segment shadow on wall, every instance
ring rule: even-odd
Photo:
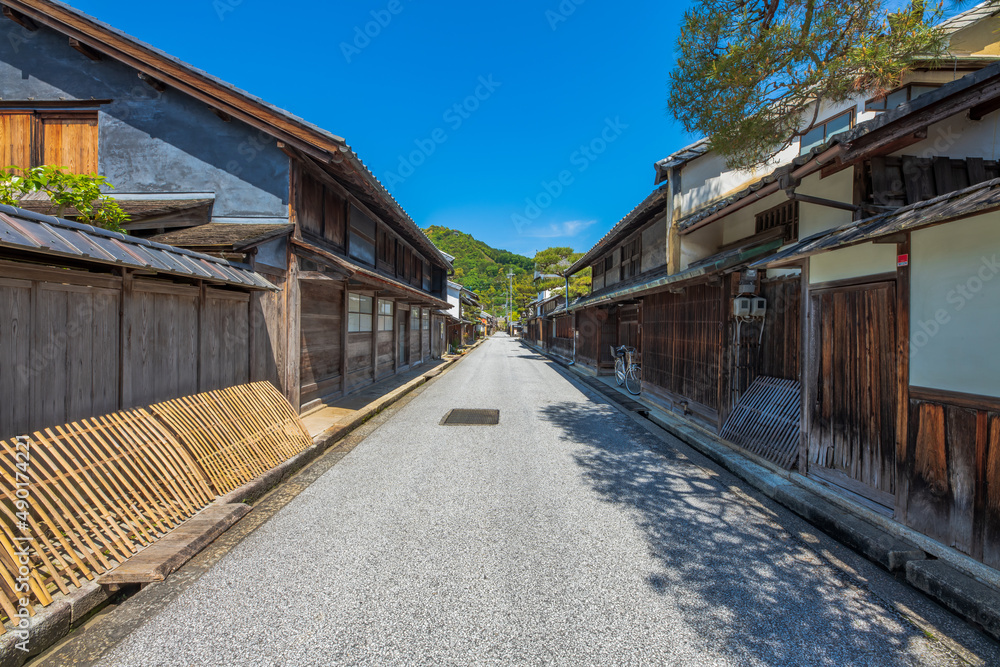
[[[899,653],[924,634],[882,605],[873,603],[874,594],[849,595],[850,589],[866,586],[860,575],[837,569],[815,543],[814,529],[791,515],[781,516],[731,487],[716,473],[696,466],[687,457],[650,435],[603,402],[557,403],[540,408],[540,417],[562,429],[564,440],[578,445],[574,455],[584,477],[604,500],[624,508],[642,532],[659,567],[647,577],[648,586],[680,607],[685,623],[698,629],[699,635],[717,639],[732,655],[769,665],[784,664],[858,665],[910,663]]]

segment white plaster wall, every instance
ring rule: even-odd
[[[666,223],[665,217],[660,217],[642,230],[641,249],[641,271],[645,272],[667,264],[667,246]]]
[[[801,194],[824,198],[847,203],[853,203],[853,168],[848,168],[822,179],[819,172],[804,179],[796,191]],[[816,233],[848,223],[852,220],[852,212],[840,209],[807,203],[800,203],[799,212],[799,238],[803,239]]]
[[[680,270],[686,270],[691,264],[716,253],[722,241],[722,225],[713,224],[688,234],[681,236]]]
[[[1000,243],[1000,213],[989,214],[913,232],[911,250],[911,308],[910,385],[1000,397]]]
[[[895,156],[908,155],[920,157],[949,156],[955,158],[978,157],[994,160],[998,158],[998,138],[1000,138],[1000,112],[992,112],[979,121],[972,121],[964,114],[955,115],[928,127],[928,138],[894,153]]]
[[[893,244],[875,244],[869,243],[815,255],[809,259],[809,284],[815,284],[838,280],[863,277],[896,271],[897,246]]]

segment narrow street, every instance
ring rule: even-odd
[[[494,337],[425,389],[342,460],[239,545],[160,613],[102,658],[105,665],[556,664],[579,665],[961,665],[959,643],[987,662],[998,660],[989,643],[956,621],[952,638],[916,626],[895,608],[940,627],[952,617],[784,510],[740,489],[736,479],[708,464],[676,440],[665,442],[628,416],[568,380],[566,372],[511,338]],[[443,426],[441,419],[452,408],[499,408],[500,426]]]

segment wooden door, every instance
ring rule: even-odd
[[[813,341],[813,397],[808,467],[809,474],[833,483],[886,507],[893,507],[894,494],[897,403],[896,358],[896,301],[895,280],[812,291],[811,299]]]
[[[409,339],[407,325],[409,318],[409,311],[397,310],[397,320],[398,366],[403,367],[409,365]]]
[[[637,352],[641,352],[641,345],[639,333],[639,310],[637,305],[632,307],[626,307],[619,310],[619,327],[618,346],[624,345],[636,348]]]

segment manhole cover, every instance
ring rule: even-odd
[[[497,425],[499,422],[499,410],[493,409],[453,409],[446,414],[440,423],[443,425]]]

